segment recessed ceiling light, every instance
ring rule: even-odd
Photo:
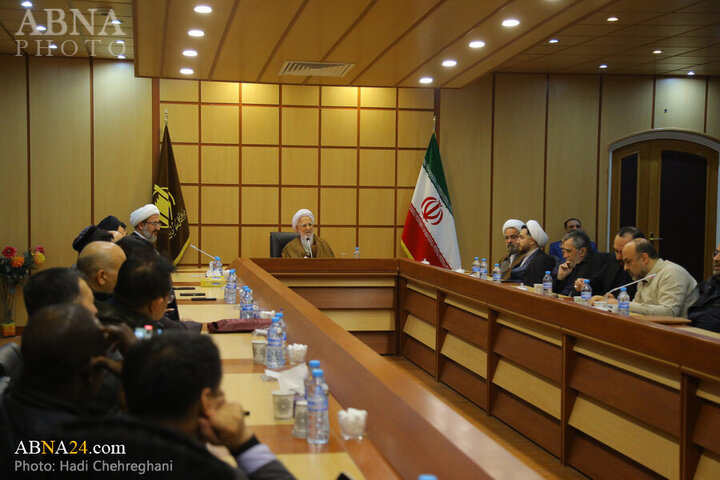
[[[47,31],[47,27],[43,25],[37,25],[36,30],[42,32]]]
[[[663,52],[662,50],[658,49],[657,49],[652,52],[654,54],[662,54]]]
[[[512,19],[508,19],[504,20],[503,19],[502,26],[507,27],[514,27],[519,25],[520,23],[520,21],[516,19],[510,18]]]
[[[548,41],[548,43],[553,44],[555,44],[559,42],[559,40],[554,38]]]
[[[604,69],[608,68],[608,65],[604,64],[602,64],[597,68]]]
[[[447,59],[442,62],[442,66],[447,67],[453,67],[457,65],[457,61],[452,59]]]
[[[114,43],[121,44],[121,45],[126,43],[125,42],[125,41],[121,39],[117,39],[113,41]]]
[[[190,49],[185,49],[187,50],[183,50],[182,54],[187,57],[195,57],[199,54],[198,53],[196,50]]]
[[[50,44],[49,47],[51,49],[57,49],[58,47],[58,46],[54,44]]]
[[[204,31],[197,29],[192,29],[188,31],[188,35],[195,37],[203,37],[204,35]]]
[[[197,13],[207,14],[212,12],[212,8],[210,6],[206,5],[198,5],[194,7],[194,11]]]
[[[618,17],[610,16],[612,17],[608,17],[607,20],[609,22],[615,22],[619,20],[619,18]]]
[[[695,72],[693,71],[689,71],[687,74],[687,75],[692,76],[696,75],[695,74]]]
[[[472,41],[467,45],[471,48],[477,49],[482,48],[485,46],[485,42],[478,40],[474,40],[476,41]]]
[[[126,56],[122,54],[120,54],[116,56],[118,57],[116,58],[121,59],[126,59]]]
[[[423,77],[419,79],[419,82],[423,84],[429,84],[433,82],[433,78],[431,77]]]
[[[114,25],[119,25],[123,23],[123,21],[118,19],[114,19],[109,22]]]
[[[186,75],[192,75],[194,72],[194,70],[190,68],[181,68],[180,71],[181,74]]]
[[[21,2],[21,6],[25,8],[31,8],[33,5],[34,4],[30,1],[26,0],[26,1]]]

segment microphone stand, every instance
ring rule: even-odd
[[[655,277],[657,275],[653,273],[648,275],[647,276],[640,279],[617,287],[607,292],[604,296],[604,301],[607,302],[608,297],[611,293],[620,289],[624,287],[630,286],[643,281],[649,280]]]

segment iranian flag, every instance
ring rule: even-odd
[[[461,268],[461,263],[452,208],[443,170],[439,149],[435,134],[432,134],[418,178],[403,230],[401,244],[407,256],[419,261],[426,260],[433,265],[453,269]]]

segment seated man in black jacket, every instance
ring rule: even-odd
[[[128,409],[133,418],[106,418],[98,422],[88,421],[75,423],[64,430],[66,438],[83,438],[90,444],[123,444],[126,453],[121,457],[108,457],[113,462],[152,464],[154,469],[148,478],[159,479],[197,479],[204,478],[223,479],[227,478],[260,480],[269,479],[285,480],[294,478],[265,445],[259,442],[245,423],[245,412],[241,404],[227,402],[221,389],[222,369],[218,350],[211,338],[205,335],[194,335],[179,331],[170,331],[138,343],[127,352],[122,374]],[[207,450],[205,442],[227,447],[238,464],[235,468],[220,460]],[[112,478],[143,478],[129,472],[125,474],[113,474]],[[67,476],[75,480],[82,478],[106,478],[101,475],[91,476]]]
[[[609,253],[599,253],[594,250],[587,234],[582,230],[575,230],[564,234],[562,241],[562,251],[566,262],[559,265],[553,275],[554,280],[553,291],[563,295],[572,296],[576,294],[575,281],[579,278],[589,278],[595,273],[603,269],[611,258]]]
[[[713,253],[713,275],[707,280],[699,285],[700,298],[688,309],[688,317],[692,322],[692,326],[720,333],[720,243],[717,248]]]
[[[28,459],[23,455],[14,453],[30,450],[29,441],[50,440],[50,434],[61,424],[91,413],[99,413],[91,403],[106,374],[106,367],[118,365],[103,356],[108,344],[97,321],[91,312],[79,305],[67,303],[43,308],[30,318],[23,335],[21,348],[23,359],[23,368],[21,374],[0,397],[0,478],[20,478],[22,473],[14,470],[15,460]]]
[[[523,225],[519,233],[518,242],[518,253],[523,256],[522,262],[513,268],[509,278],[510,282],[522,283],[527,286],[532,286],[537,283],[542,283],[546,271],[552,271],[555,264],[554,258],[548,255],[542,250],[548,240],[548,236],[540,226],[538,222],[534,220],[529,220],[526,225]]]

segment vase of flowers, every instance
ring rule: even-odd
[[[15,319],[14,314],[15,296],[19,288],[25,279],[29,277],[33,268],[37,265],[41,265],[45,262],[44,249],[39,246],[21,253],[14,247],[10,246],[6,246],[2,251],[0,259],[0,290],[2,305],[2,309],[0,312],[0,319],[1,333],[3,337],[15,336]]]

